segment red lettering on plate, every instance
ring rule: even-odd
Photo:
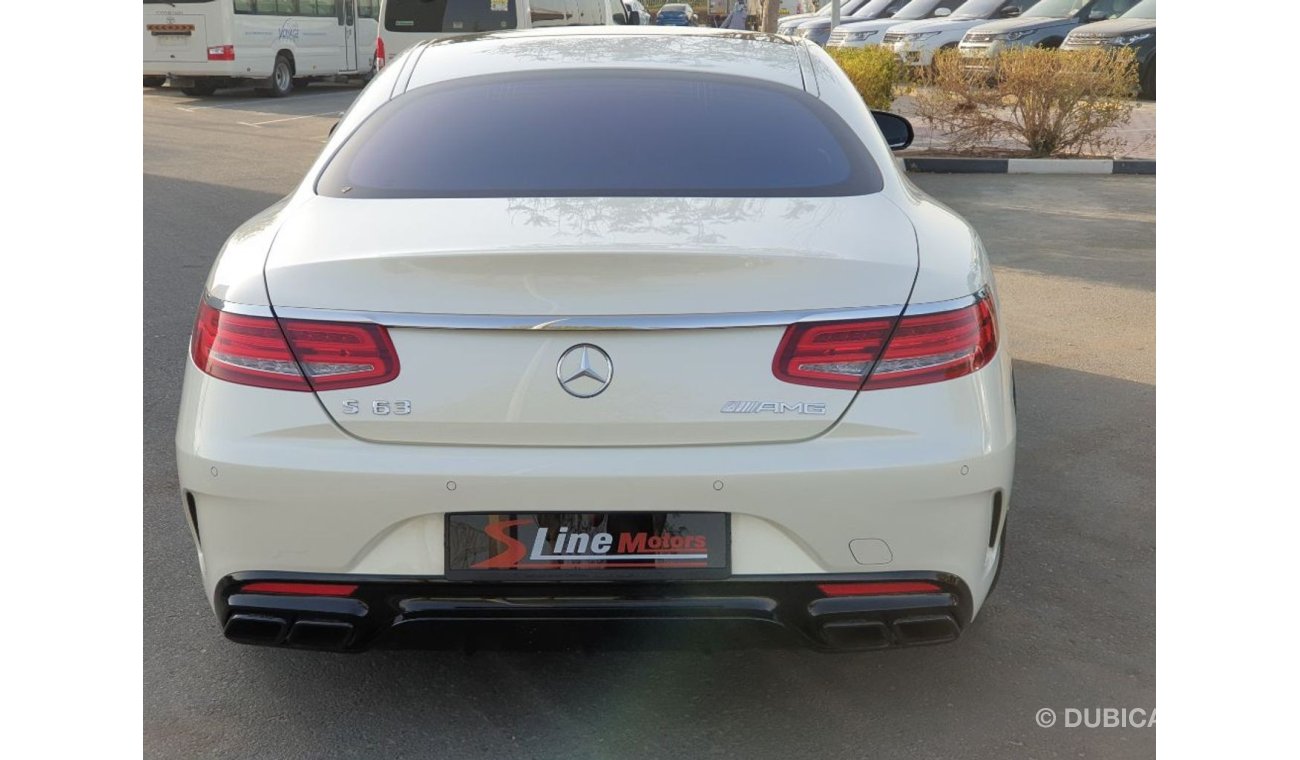
[[[646,541],[647,537],[645,533],[628,534],[624,533],[619,535],[617,554],[632,554],[644,552],[646,548]]]
[[[535,521],[529,519],[522,519],[489,523],[483,531],[491,538],[506,546],[504,551],[487,559],[472,565],[470,569],[492,569],[515,568],[526,553],[526,548],[524,544],[507,533],[509,529],[519,525],[531,524]]]

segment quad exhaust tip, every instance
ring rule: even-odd
[[[838,649],[881,649],[893,645],[894,641],[887,625],[881,621],[845,620],[828,622],[821,627],[822,638],[829,645]]]
[[[246,614],[230,615],[224,627],[224,633],[227,638],[239,642],[252,644],[273,645],[281,643],[285,638],[288,631],[287,621],[279,617],[266,615]]]
[[[291,624],[279,616],[239,613],[230,616],[224,627],[224,636],[236,642],[271,646],[285,644],[294,647],[337,650],[346,648],[352,641],[355,631],[354,625],[350,622],[334,620],[299,620]]]
[[[960,631],[954,619],[946,614],[929,616],[903,618],[893,622],[893,631],[900,645],[931,644],[949,642],[958,638]]]
[[[831,649],[862,650],[881,649],[889,647],[945,643],[959,638],[960,630],[955,620],[949,614],[900,618],[889,624],[883,621],[854,619],[828,621],[820,627],[821,638]]]
[[[287,643],[293,646],[320,649],[343,649],[350,643],[354,632],[354,624],[344,621],[318,620],[300,620],[294,623],[288,634]]]

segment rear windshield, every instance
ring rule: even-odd
[[[516,0],[387,0],[384,23],[386,30],[397,32],[428,33],[467,33],[516,28]]]
[[[418,88],[381,107],[354,132],[321,174],[316,187],[321,195],[351,198],[625,196],[664,197],[759,197],[860,195],[879,191],[883,183],[879,169],[851,128],[820,100],[794,88],[728,76],[600,71],[550,72],[482,76]]]

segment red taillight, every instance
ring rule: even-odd
[[[214,377],[241,384],[267,388],[302,391],[310,390],[276,320],[270,317],[248,316],[219,311],[204,302],[200,307],[191,341],[192,357],[197,367]]]
[[[376,39],[375,54],[375,64],[376,70],[382,69],[386,63],[385,47],[381,36]]]
[[[887,340],[894,323],[892,317],[861,321],[846,321],[794,324],[787,329],[773,361],[773,372],[778,379],[796,384],[857,390]]]
[[[211,46],[207,48],[207,59],[210,61],[231,61],[235,60],[235,52],[234,45],[220,45],[218,46]]]
[[[796,384],[852,390],[869,390],[917,385],[955,378],[974,372],[988,363],[996,351],[997,343],[996,321],[989,298],[981,297],[969,307],[930,314],[905,315],[899,319],[888,318],[854,321],[800,323],[788,327],[773,360],[773,372],[778,379]],[[864,387],[863,380],[869,370],[872,374]]]
[[[989,297],[983,297],[970,307],[931,314],[903,316],[886,349],[863,390],[904,387],[948,380],[973,373],[988,364],[996,352],[997,344],[996,320]]]
[[[398,356],[385,328],[381,326],[335,322],[315,322],[299,320],[281,320],[280,325],[300,365],[304,369],[313,388],[318,391],[360,387],[385,383],[395,378],[399,371]]]
[[[200,307],[192,339],[192,357],[198,367],[214,377],[241,384],[282,390],[319,391],[375,385],[393,380],[400,370],[397,355],[385,328],[376,325],[275,319],[271,317],[241,315],[217,310],[205,302]]]
[[[834,583],[818,584],[819,589],[825,596],[868,596],[943,592],[943,587],[936,583],[923,581],[898,581],[894,582]]]
[[[357,585],[309,583],[272,582],[254,582],[242,586],[240,592],[246,593],[285,594],[308,596],[349,596],[357,589]]]

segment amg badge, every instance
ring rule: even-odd
[[[804,415],[826,415],[826,404],[822,402],[749,401],[728,401],[721,409],[721,413],[738,414],[756,414],[761,413],[784,414],[788,413]]]

